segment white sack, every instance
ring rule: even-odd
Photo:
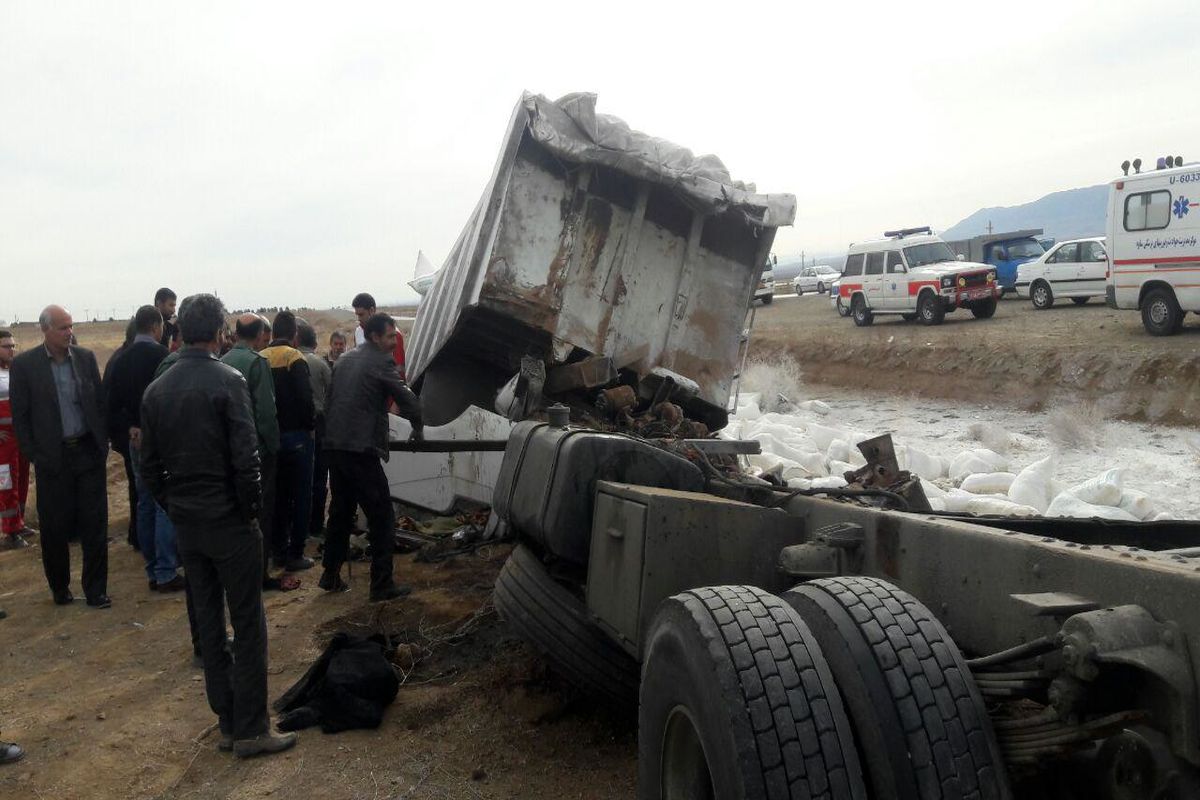
[[[901,467],[929,481],[946,476],[947,462],[936,456],[930,455],[916,448],[908,447],[906,451],[906,465],[902,463]]]
[[[1052,478],[1056,463],[1055,457],[1050,455],[1031,464],[1017,474],[1008,491],[1008,498],[1015,503],[1034,507],[1044,514],[1051,501],[1058,493],[1051,490]]]
[[[856,471],[854,466],[847,462],[832,460],[829,463],[829,474],[832,476],[842,476],[844,473]]]
[[[847,485],[846,481],[840,476],[831,476],[812,480],[811,484],[811,488],[816,489],[831,489],[842,488]]]
[[[849,463],[852,450],[850,443],[842,439],[834,439],[828,446],[826,452],[827,457],[832,461],[836,460]]]
[[[962,482],[960,488],[965,491],[977,494],[1007,494],[1016,477],[1012,472],[991,472],[989,473],[977,473],[967,476]]]
[[[1053,500],[1045,514],[1048,517],[1065,517],[1081,519],[1097,518],[1132,522],[1138,519],[1122,509],[1110,506],[1091,504],[1067,492],[1060,495]]]
[[[847,441],[852,438],[848,432],[838,429],[813,423],[806,426],[806,430],[820,449],[827,451],[831,443],[836,439]]]
[[[830,414],[831,408],[826,402],[818,400],[812,400],[803,402],[798,405],[799,409],[823,416]]]
[[[1120,502],[1123,493],[1122,488],[1122,469],[1110,469],[1103,473],[1068,489],[1064,493],[1089,504],[1101,506],[1117,506]]]
[[[1008,500],[1004,495],[976,495],[958,488],[953,488],[946,493],[943,499],[946,511],[954,513],[962,513],[966,511],[968,504],[975,500],[981,499]]]
[[[1040,512],[1031,506],[1019,505],[1001,497],[990,496],[992,497],[977,497],[968,501],[965,506],[965,512],[970,514],[996,516],[1037,516]]]
[[[981,448],[960,453],[951,460],[948,470],[950,479],[960,482],[969,475],[976,473],[1001,472],[1007,470],[1008,462],[1004,456],[987,449]]]
[[[1147,521],[1158,515],[1159,511],[1157,505],[1146,493],[1131,489],[1124,489],[1118,507],[1142,521]]]

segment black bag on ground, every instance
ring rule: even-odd
[[[273,704],[274,710],[279,713],[278,728],[282,731],[298,730],[319,724],[323,732],[330,733],[362,728],[376,728],[380,725],[385,708],[394,701],[399,689],[399,682],[388,656],[392,648],[386,637],[378,634],[366,639],[339,632],[332,639],[324,652],[299,681]]]

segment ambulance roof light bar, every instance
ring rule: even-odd
[[[892,231],[884,231],[884,238],[902,238],[913,235],[931,235],[932,231],[929,226],[909,228]]]

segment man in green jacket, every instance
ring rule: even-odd
[[[280,435],[275,402],[273,377],[267,360],[257,352],[256,346],[260,342],[267,323],[260,315],[246,312],[237,319],[235,328],[236,342],[231,350],[221,358],[222,362],[237,369],[246,379],[249,385],[255,425],[259,441],[263,494],[259,519],[264,545],[264,588],[279,588],[277,579],[268,579],[269,552],[268,543],[272,541],[277,460],[280,443]]]

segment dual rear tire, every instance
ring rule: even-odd
[[[751,587],[713,587],[686,592],[665,601],[653,623],[643,665],[639,730],[639,797],[645,800],[685,798],[897,798],[901,800],[991,800],[1010,797],[1000,754],[983,701],[956,646],[925,605],[887,583],[867,578],[838,578],[806,583],[777,598]]]

